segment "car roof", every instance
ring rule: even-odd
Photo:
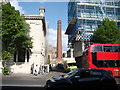
[[[92,69],[81,68],[83,69],[79,68],[78,67],[78,71],[97,71],[102,72],[106,72],[106,71],[102,69],[98,69],[90,68]]]

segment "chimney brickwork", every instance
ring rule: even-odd
[[[57,48],[56,52],[57,50],[56,55],[56,64],[60,64],[63,63],[62,54],[62,24],[60,19],[57,23]]]

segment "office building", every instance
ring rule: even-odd
[[[91,44],[90,39],[91,41],[91,36],[92,36],[95,29],[100,26],[103,19],[107,18],[114,21],[118,26],[119,28],[120,26],[120,0],[70,0],[68,4],[68,26],[66,32],[65,32],[68,36],[68,45],[69,47],[74,49],[74,55],[76,59],[77,60],[79,61],[81,59],[82,53],[85,49],[86,48]]]

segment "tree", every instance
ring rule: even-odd
[[[2,47],[6,50],[12,50],[10,49],[14,50],[12,49],[22,48],[23,46],[26,47],[31,47],[32,45],[31,39],[33,38],[29,37],[28,32],[29,34],[29,28],[28,23],[27,25],[24,19],[24,17],[20,16],[20,15],[19,11],[15,10],[14,7],[12,7],[10,3],[8,3],[2,6],[2,22],[3,20],[2,25],[2,38],[3,38],[2,40],[4,45],[3,46],[5,47]]]
[[[2,54],[3,63],[2,61],[3,65],[3,67],[7,67],[6,64],[12,57],[11,53],[7,51],[4,51]]]
[[[1,29],[0,33],[2,33],[2,50],[3,54],[5,52],[11,53],[13,56],[15,52],[19,50],[24,48],[24,49],[28,48],[32,48],[32,41],[31,43],[32,38],[29,35],[29,26],[25,21],[24,17],[21,16],[19,11],[18,10],[14,10],[16,9],[12,6],[10,5],[12,4],[9,3],[2,5],[2,31]]]
[[[119,44],[120,44],[120,29],[119,31],[118,27],[114,21],[110,21],[109,19],[104,19],[101,26],[95,29],[97,30],[94,31],[93,38],[95,43],[103,43],[114,44],[112,43],[116,44],[114,43]]]

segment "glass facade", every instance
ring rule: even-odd
[[[100,26],[103,19],[106,18],[107,18],[111,20],[115,21],[119,28],[120,26],[120,0],[70,0],[70,2],[68,4],[68,24],[70,21],[72,17],[73,19],[73,17],[77,19],[77,20],[73,28],[69,34],[68,37],[70,39],[72,37],[76,30],[79,30],[82,38],[84,40],[89,40],[92,35],[93,35],[93,31],[98,27]]]

